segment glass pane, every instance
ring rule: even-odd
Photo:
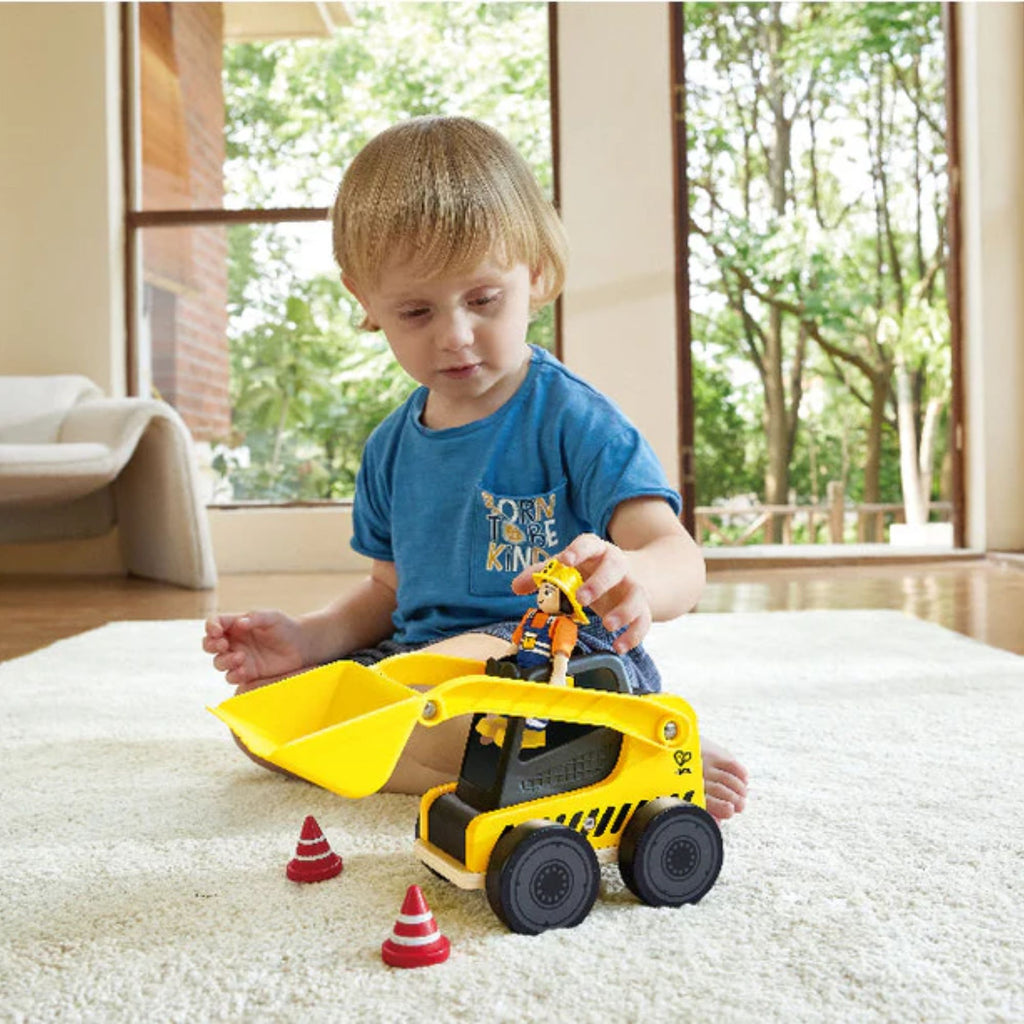
[[[462,113],[484,119],[511,138],[550,190],[551,155],[546,4],[540,3],[348,4],[353,21],[330,37],[239,43],[225,42],[222,4],[144,3],[139,5],[143,209],[236,208],[329,206],[344,167],[366,140],[393,122],[413,115]]]
[[[707,544],[883,541],[892,522],[948,518],[949,321],[946,294],[945,54],[938,3],[826,3],[686,5],[685,35],[694,389],[700,541]]]
[[[351,497],[360,453],[370,430],[414,387],[393,361],[382,335],[359,331],[355,307],[331,265],[329,225],[313,224],[148,229],[142,232],[144,275],[143,332],[151,350],[153,387],[180,412],[199,444],[208,501],[341,499]]]
[[[394,362],[383,335],[359,330],[359,308],[343,288],[332,260],[329,223],[147,228],[140,232],[143,264],[142,349],[150,352],[153,388],[179,411],[198,443],[208,502],[334,500],[351,498],[362,448],[371,430],[412,391],[415,385]],[[530,340],[551,345],[551,310],[531,327]]]

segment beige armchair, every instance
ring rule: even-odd
[[[116,523],[124,565],[128,573],[198,589],[215,586],[217,576],[205,510],[200,499],[191,438],[180,416],[165,402],[135,398],[109,399],[85,376],[60,375],[52,376],[0,376],[0,544],[101,536]]]

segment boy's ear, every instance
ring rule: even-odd
[[[352,278],[342,272],[341,279],[344,286],[356,299],[362,308],[364,315],[364,321],[363,325],[364,329],[371,331],[376,331],[380,329],[378,325],[374,322],[368,305]]]
[[[357,300],[365,308],[365,303],[355,283],[351,277],[342,272],[341,276],[341,280],[344,286]]]
[[[543,273],[540,267],[531,270],[530,277],[530,292],[531,306],[535,307],[542,293],[543,279]]]

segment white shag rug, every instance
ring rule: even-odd
[[[649,1021],[1007,1021],[1024,1020],[1024,660],[891,611],[697,615],[655,629],[649,644],[671,687],[695,704],[704,732],[742,755],[753,777],[748,811],[724,826],[725,864],[717,885],[700,905],[657,910],[637,903],[608,866],[595,909],[579,928],[531,937],[509,934],[493,915],[482,893],[463,893],[426,872],[410,852],[416,799],[382,795],[355,802],[260,770],[239,756],[223,726],[203,709],[230,693],[200,650],[199,622],[118,622],[0,665],[0,738],[3,808],[0,818],[0,1019],[7,1021]],[[379,957],[409,884],[419,883],[453,952],[445,964],[408,971],[387,968]],[[306,815],[314,814],[345,867],[340,877],[315,885],[293,884],[284,875]]]

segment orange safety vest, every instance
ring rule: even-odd
[[[539,658],[550,661],[554,654],[563,654],[570,657],[576,644],[578,628],[575,622],[567,615],[551,616],[533,607],[525,613],[512,635],[512,640],[522,651],[530,652]]]

